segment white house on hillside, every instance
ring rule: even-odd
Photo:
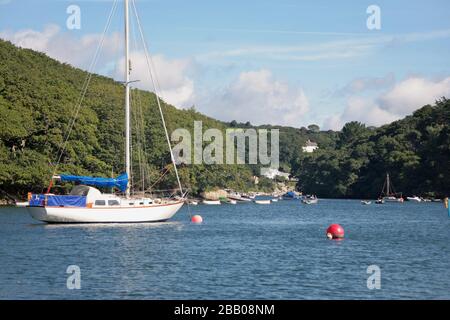
[[[278,176],[283,177],[284,177],[287,179],[289,179],[289,173],[282,172],[277,169],[272,168],[268,168],[264,170],[263,175],[264,176],[270,179],[273,179]]]
[[[317,149],[318,147],[317,143],[312,141],[308,139],[305,144],[302,148],[303,152],[311,153]]]

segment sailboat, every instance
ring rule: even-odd
[[[421,202],[423,201],[420,197],[416,196],[411,196],[413,197],[407,197],[408,202],[409,201],[416,202]]]
[[[307,196],[303,196],[301,202],[305,204],[316,204],[318,203],[318,199],[317,196],[313,195],[305,195]]]
[[[391,182],[390,179],[389,172],[388,174],[387,172],[386,177],[381,194],[377,201],[375,202],[378,204],[386,202],[403,202],[402,193],[397,193],[395,192]]]
[[[63,174],[54,174],[46,193],[42,194],[33,194],[29,193],[27,211],[35,219],[49,223],[133,223],[166,221],[172,217],[182,206],[186,199],[186,195],[182,189],[161,107],[158,95],[155,93],[161,116],[179,189],[181,196],[164,199],[145,197],[145,193],[139,197],[132,196],[130,179],[131,175],[131,143],[130,120],[130,71],[129,46],[129,0],[124,0],[125,28],[125,162],[125,173],[115,178],[94,177]],[[54,180],[59,180],[65,182],[71,182],[76,184],[69,195],[57,195],[50,193],[51,188]],[[120,195],[112,193],[102,193],[98,188],[118,189],[121,193]],[[134,5],[136,17],[138,19],[136,9]],[[143,40],[142,30],[141,35]]]

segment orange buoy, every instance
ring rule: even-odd
[[[203,220],[201,216],[199,215],[194,215],[193,217],[192,215],[191,222],[194,223],[202,223]]]
[[[331,224],[327,229],[326,234],[328,239],[340,239],[344,238],[344,231],[343,227],[338,224]]]

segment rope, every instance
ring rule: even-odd
[[[143,179],[142,183],[143,191],[145,191],[145,184],[146,180],[145,179],[146,175],[146,171],[148,176],[148,165],[146,156],[147,154],[146,142],[145,131],[145,127],[141,100],[139,90],[136,91],[137,102],[137,106],[141,121],[140,126],[141,135],[140,137],[142,150],[141,148],[142,154],[142,179]]]
[[[152,184],[149,188],[150,191],[154,185],[155,186],[170,170],[170,167],[167,167],[165,171],[163,173],[157,180],[156,182]]]
[[[5,196],[11,200],[15,201],[16,202],[18,201],[16,197],[13,196],[5,191],[1,189],[0,188],[0,193],[5,195]]]
[[[140,125],[140,121],[138,120],[139,116],[142,117],[142,114],[139,113],[139,106],[137,101],[137,106],[136,111],[132,112],[135,125],[136,135],[136,144],[138,149],[137,152],[139,167],[140,176],[142,185],[142,192],[146,191],[145,190],[145,174],[144,167],[143,163],[144,159],[142,140],[142,132]],[[131,99],[133,104],[135,100],[134,96],[137,94],[133,93],[133,89],[131,95],[132,99]]]
[[[59,147],[58,152],[59,155],[52,174],[51,180],[49,185],[49,189],[51,188],[51,184],[52,178],[56,173],[64,152],[65,152],[67,145],[68,139],[69,139],[74,126],[82,106],[83,101],[85,97],[88,87],[92,78],[93,73],[92,73],[98,61],[99,56],[104,43],[105,37],[111,23],[112,18],[115,12],[117,5],[117,0],[114,0],[113,4],[108,17],[107,22],[103,31],[100,43],[97,47],[93,58],[89,66],[88,71],[82,87],[82,91],[79,98],[73,117],[72,121],[70,122],[69,129],[64,139],[63,145]]]
[[[179,187],[181,193],[183,196],[183,191],[179,176],[174,157],[167,128],[166,125],[164,116],[162,110],[157,88],[152,71],[152,66],[151,59],[148,53],[148,48],[144,37],[142,28],[139,17],[134,0],[131,1],[133,9],[135,15],[144,49],[145,56],[148,69],[153,86],[155,90],[155,94],[160,114],[162,120],[166,138],[169,148],[170,152],[171,160],[174,166],[174,169]],[[156,76],[156,68],[155,70],[155,78]]]
[[[133,100],[136,105],[134,109],[136,130],[136,135],[139,147],[138,153],[139,169],[141,177],[142,189],[143,194],[146,189],[145,185],[146,185],[147,160],[146,156],[147,152],[146,143],[145,131],[144,116],[143,118],[142,104],[139,90],[132,90],[132,94]],[[136,31],[135,25],[133,20],[131,19],[131,24],[132,44],[135,51],[138,51],[138,43],[136,34],[135,29]]]

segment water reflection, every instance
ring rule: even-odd
[[[336,299],[336,291],[342,299],[401,298],[449,298],[450,270],[448,266],[450,247],[449,219],[441,204],[405,204],[380,206],[361,206],[360,201],[325,200],[314,206],[302,206],[296,201],[282,201],[263,207],[251,203],[233,206],[196,206],[191,214],[199,214],[205,219],[202,224],[190,224],[186,207],[170,221],[161,223],[122,224],[47,224],[35,221],[24,211],[13,208],[0,209],[0,298],[59,298],[118,299],[131,298],[166,299]],[[82,273],[82,290],[76,293],[66,290],[66,267],[71,264],[79,265]],[[367,265],[380,265],[384,279],[382,290],[376,292],[366,289]],[[332,223],[339,223],[346,229],[345,240],[327,240],[325,230]],[[414,270],[414,280],[406,270]]]
[[[109,228],[114,229],[118,229],[122,228],[127,229],[146,229],[171,228],[175,230],[181,230],[181,229],[185,223],[178,221],[169,221],[167,222],[160,222],[138,223],[80,223],[58,224],[36,223],[27,225],[30,227],[42,227],[46,229],[65,229],[76,228],[88,230],[91,229],[107,229]]]

